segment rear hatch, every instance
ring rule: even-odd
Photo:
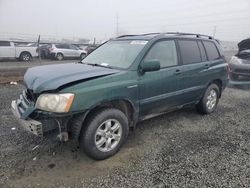
[[[238,54],[237,52],[236,56],[243,59],[250,59],[250,38],[243,40],[242,41],[238,43]]]
[[[250,38],[243,40],[240,42],[238,44],[239,51],[250,49]]]

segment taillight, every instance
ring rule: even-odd
[[[232,70],[229,64],[227,64],[227,72],[231,72]]]
[[[226,67],[227,71],[228,79],[230,79],[230,74],[229,74],[231,71],[231,69],[228,63]]]
[[[50,52],[54,50],[53,48],[49,48],[49,50]]]

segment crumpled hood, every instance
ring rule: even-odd
[[[104,67],[99,67],[90,65],[71,63],[67,64],[65,64],[49,65],[41,66],[30,68],[27,71],[24,76],[24,83],[28,89],[32,89],[34,93],[39,93],[43,91],[54,90],[66,84],[77,81],[83,81],[87,79],[108,75],[120,72],[119,70],[106,68]]]
[[[240,42],[238,44],[239,51],[246,50],[246,49],[250,49],[250,38],[243,40]]]

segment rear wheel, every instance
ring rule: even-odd
[[[62,53],[58,53],[56,56],[56,59],[60,61],[64,59],[64,57]]]
[[[214,84],[211,84],[206,90],[203,96],[200,101],[196,106],[198,111],[199,112],[203,114],[209,114],[215,111],[216,108],[219,100],[220,92],[218,85]]]
[[[30,53],[26,52],[22,52],[20,56],[20,60],[22,61],[26,61],[27,62],[31,60],[32,59],[32,55],[31,57]]]
[[[97,111],[91,116],[87,123],[85,128],[81,131],[80,140],[80,146],[87,155],[97,160],[102,160],[111,156],[118,152],[123,143],[126,141],[129,131],[128,120],[124,113],[117,109],[113,108],[102,109]]]

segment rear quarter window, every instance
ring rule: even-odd
[[[201,41],[198,41],[198,45],[200,50],[201,58],[203,62],[208,60],[207,59],[207,58],[206,54],[205,49]]]
[[[179,40],[178,43],[179,41],[180,50],[183,64],[187,64],[198,63],[202,61],[201,58],[201,56],[197,41],[193,40]]]
[[[208,59],[208,60],[213,61],[211,60],[216,60],[220,58],[220,55],[217,48],[213,42],[207,41],[203,41],[203,43],[205,47],[207,53]]]

